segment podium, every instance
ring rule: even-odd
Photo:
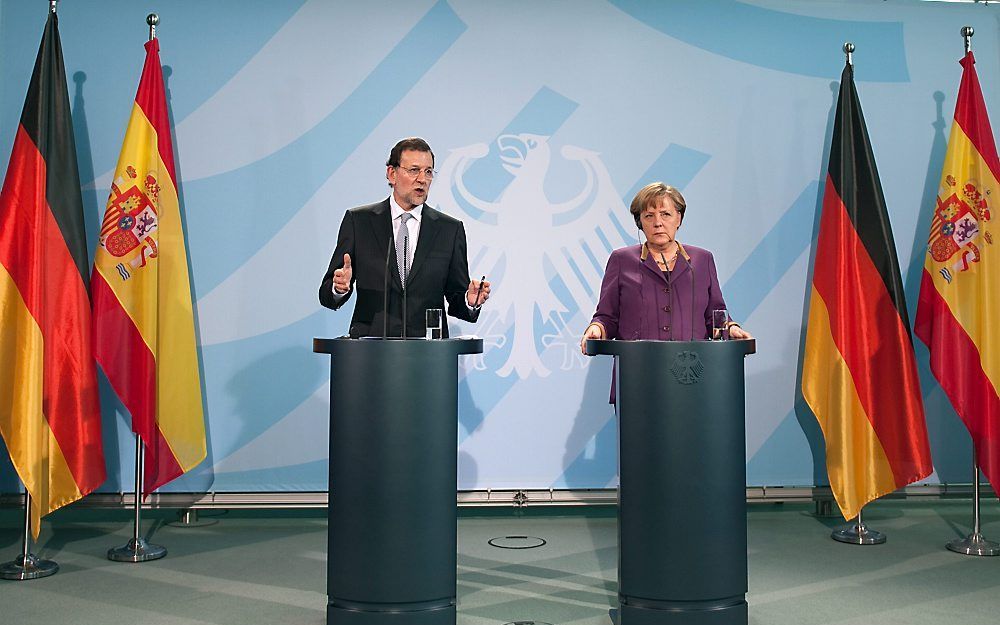
[[[672,342],[587,340],[587,354],[615,356],[619,445],[619,598],[618,625],[744,625],[748,624],[746,508],[744,357],[756,351],[754,340]]]
[[[458,382],[457,356],[483,352],[482,339],[404,340],[316,339],[312,351],[331,355],[331,402],[330,427],[327,625],[455,625],[456,605]]]

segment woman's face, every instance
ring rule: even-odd
[[[664,194],[652,205],[643,210],[640,214],[640,221],[641,227],[650,246],[655,250],[665,250],[674,241],[677,230],[681,223],[681,216],[670,197]]]

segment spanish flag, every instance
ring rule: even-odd
[[[32,500],[32,533],[37,539],[41,517],[92,492],[106,479],[93,348],[87,274],[88,257],[80,184],[68,94],[56,13],[49,13],[0,196],[0,428],[14,466]]]
[[[853,78],[853,67],[847,64],[842,76],[815,258],[802,377],[802,394],[820,423],[826,442],[827,469],[833,493],[845,519],[855,518],[866,503],[931,474],[932,467],[921,396],[901,278],[883,193]]]
[[[142,438],[145,451],[144,493],[149,493],[198,465],[206,456],[206,441],[199,364],[197,356],[188,263],[180,212],[169,121],[157,38],[145,43],[146,59],[100,231],[100,244],[95,257],[92,277],[96,358],[119,397],[132,416],[132,430]]]
[[[931,369],[971,434],[979,465],[995,490],[1000,488],[1000,399],[997,392],[1000,380],[1000,249],[995,248],[991,212],[1000,198],[1000,165],[972,53],[968,52],[960,62],[964,68],[938,194],[934,208],[917,309],[915,333],[929,348]]]

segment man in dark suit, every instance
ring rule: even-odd
[[[386,164],[386,176],[393,193],[383,202],[350,209],[344,216],[333,257],[319,289],[319,299],[323,306],[337,311],[357,289],[357,300],[349,331],[351,337],[383,336],[386,306],[388,311],[388,336],[402,336],[403,278],[406,285],[406,335],[425,336],[425,310],[442,308],[446,300],[448,315],[471,322],[478,320],[480,306],[489,298],[490,282],[469,280],[466,237],[463,223],[425,204],[434,175],[434,155],[426,141],[419,138],[408,138],[397,143],[392,149]],[[442,318],[442,335],[449,337],[447,320]],[[387,305],[384,299],[386,281],[388,285]]]

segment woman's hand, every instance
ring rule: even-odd
[[[742,328],[738,325],[732,324],[729,328],[729,335],[731,339],[753,339],[754,337],[747,331]]]
[[[580,343],[581,354],[587,355],[585,347],[587,339],[604,339],[604,332],[602,326],[596,323],[592,323],[586,329]]]

